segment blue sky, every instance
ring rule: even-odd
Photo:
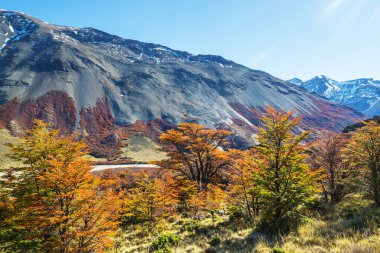
[[[299,77],[305,80],[321,73],[337,80],[344,80],[365,77],[380,79],[380,0],[187,0],[63,0],[59,1],[35,0],[0,0],[0,8],[21,11],[51,23],[79,27],[92,27],[127,38],[156,43],[197,54],[217,54],[252,68],[263,70],[283,79]]]

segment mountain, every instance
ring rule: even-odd
[[[320,129],[341,130],[348,124],[361,119],[364,115],[352,109],[324,99],[261,71],[253,70],[221,57],[212,55],[196,55],[155,44],[126,39],[103,32],[93,28],[76,28],[49,24],[19,12],[0,11],[0,127],[7,127],[15,135],[32,126],[34,117],[53,123],[65,132],[79,130],[100,153],[105,152],[102,147],[117,146],[121,139],[132,131],[137,131],[154,139],[162,131],[184,121],[201,123],[211,127],[231,129],[235,134],[236,145],[249,145],[251,134],[257,129],[259,113],[268,105],[287,110],[294,110],[305,117],[301,126],[305,129]]]
[[[380,113],[380,81],[374,80],[371,78],[364,78],[346,81],[336,81],[322,75],[323,76],[318,76],[304,82],[295,78],[287,81],[291,83],[306,89],[317,94],[325,97],[335,102],[349,106],[359,111],[372,116]]]
[[[289,82],[296,85],[300,85],[303,81],[301,79],[297,78],[294,78],[287,81]]]

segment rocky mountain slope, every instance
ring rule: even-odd
[[[369,115],[375,115],[380,114],[380,81],[374,80],[371,78],[365,78],[347,81],[336,81],[322,75],[323,76],[317,76],[307,81],[303,82],[302,80],[295,78],[287,81],[291,83],[304,88],[309,91],[314,92],[335,102],[343,104]]]
[[[343,133],[355,132],[356,131],[364,126],[365,126],[364,121],[360,121],[362,122],[359,122],[349,125],[343,129]],[[380,124],[380,116],[375,116],[372,118],[366,119],[365,122],[377,122],[375,123]]]
[[[363,115],[349,108],[324,99],[261,71],[253,70],[218,56],[208,55],[196,55],[159,45],[121,38],[92,28],[78,28],[52,25],[18,12],[0,11],[0,127],[6,127],[16,134],[21,133],[31,126],[34,118],[38,118],[52,122],[64,131],[69,132],[78,130],[99,148],[103,146],[116,145],[122,137],[132,131],[136,131],[153,138],[162,130],[184,121],[195,121],[211,127],[227,128],[234,130],[237,142],[242,141],[247,144],[258,123],[258,114],[267,105],[287,110],[294,110],[304,116],[303,128],[341,130],[349,123],[359,120]]]

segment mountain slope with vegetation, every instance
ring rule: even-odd
[[[63,131],[69,133],[78,130],[87,138],[96,155],[114,156],[122,139],[137,128],[145,128],[145,136],[155,140],[161,132],[182,122],[197,122],[209,127],[230,129],[234,131],[237,146],[248,146],[252,145],[251,134],[257,130],[259,114],[268,104],[278,109],[293,110],[304,116],[302,127],[306,129],[320,129],[341,130],[346,125],[361,119],[363,115],[349,108],[316,96],[264,72],[250,69],[219,56],[207,55],[197,55],[154,44],[125,39],[91,28],[76,28],[49,24],[22,13],[9,11],[0,11],[0,34],[7,34],[0,36],[0,81],[0,127],[6,127],[14,134],[22,134],[24,130],[31,127],[35,118],[54,123]]]

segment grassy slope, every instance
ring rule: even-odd
[[[166,154],[159,150],[159,146],[153,142],[153,141],[146,137],[137,135],[133,135],[125,141],[128,146],[121,148],[122,156],[131,158],[134,162],[144,162],[157,161],[162,160],[166,158]]]
[[[323,253],[327,252],[346,253],[371,253],[380,252],[380,209],[374,208],[371,202],[361,200],[361,196],[356,196],[344,201],[332,210],[325,213],[323,217],[310,219],[296,231],[288,235],[274,239],[256,231],[252,228],[246,227],[241,223],[228,221],[228,216],[221,216],[215,222],[208,218],[195,222],[202,229],[191,231],[184,231],[184,225],[188,220],[180,219],[159,229],[155,233],[147,232],[138,227],[129,228],[119,239],[120,246],[114,252],[148,252],[152,241],[163,231],[173,232],[180,236],[181,240],[178,246],[173,248],[173,252],[181,253],[186,252],[268,252],[292,252],[296,253],[307,252]],[[220,244],[212,246],[213,241],[220,239]],[[284,251],[273,251],[274,247]]]
[[[16,162],[6,156],[6,155],[9,151],[9,147],[6,146],[7,142],[8,143],[16,144],[18,142],[18,138],[11,135],[9,131],[6,129],[0,129],[0,168],[13,167],[21,166],[22,164],[18,162]]]
[[[22,163],[14,161],[6,156],[7,153],[9,153],[9,147],[6,146],[7,143],[17,144],[19,139],[16,137],[12,136],[8,130],[6,129],[0,129],[0,168],[13,167],[23,166],[22,165]],[[106,161],[106,159],[92,157],[94,156],[87,155],[86,158],[87,159],[91,161],[97,162],[98,161]]]
[[[136,135],[132,135],[126,142],[127,146],[121,149],[123,157],[127,157],[131,158],[134,162],[143,162],[158,161],[166,158],[166,153],[159,150],[160,147],[148,138],[143,136]],[[9,152],[9,148],[4,144],[8,143],[12,143],[14,144],[18,142],[18,138],[11,135],[7,129],[0,129],[0,168],[16,166],[21,166],[21,163],[13,161],[5,156]],[[96,158],[89,155],[85,157],[90,161],[97,162],[103,162],[108,160],[101,158]]]

